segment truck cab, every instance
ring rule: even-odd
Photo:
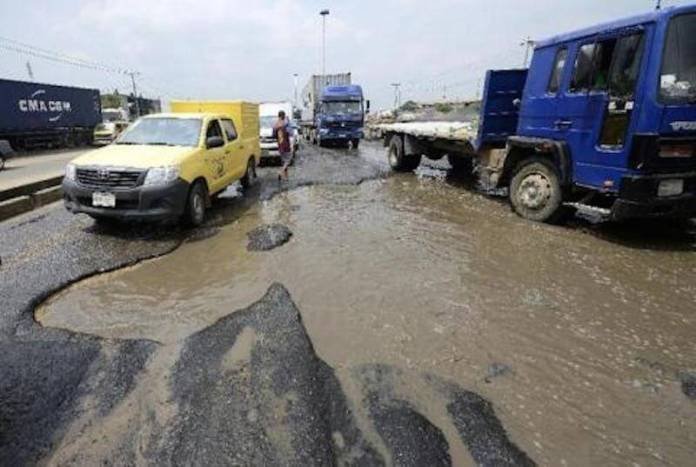
[[[557,216],[563,206],[594,210],[612,219],[665,216],[687,218],[696,216],[696,6],[669,8],[555,37],[537,43],[529,71],[517,70],[515,84],[506,88],[495,72],[489,72],[478,145],[479,149],[500,144],[495,134],[509,134],[504,140],[506,152],[499,182],[509,185],[512,205],[521,216],[546,222]],[[495,95],[520,96],[517,112],[508,112],[506,120],[495,112]]]
[[[358,147],[360,141],[363,137],[363,131],[365,112],[365,105],[362,88],[357,85],[348,85],[346,86],[326,86],[322,92],[319,111],[316,115],[317,143],[323,146],[328,144],[341,145],[353,144],[354,149]]]

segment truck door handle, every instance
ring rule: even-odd
[[[244,149],[244,146],[242,145],[239,146],[240,149]]]
[[[232,151],[228,150],[224,152],[226,153],[224,154],[228,155],[232,153]]]
[[[572,121],[566,120],[556,120],[554,123],[555,128],[558,129],[566,129],[571,128],[573,124]]]

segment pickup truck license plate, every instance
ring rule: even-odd
[[[92,196],[92,201],[93,207],[98,207],[115,208],[116,204],[116,198],[114,194],[110,193],[95,192]]]

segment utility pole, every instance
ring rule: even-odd
[[[330,12],[328,9],[320,10],[320,14],[322,17],[322,80],[326,86],[326,83],[326,68],[326,19]]]
[[[394,87],[394,109],[399,109],[401,105],[401,98],[400,91],[401,83],[392,83],[391,86]]]
[[[535,44],[535,43],[529,36],[519,45],[525,47],[525,53],[524,57],[523,68],[527,68],[528,66],[529,56],[532,49]]]
[[[33,71],[31,65],[29,61],[27,61],[26,64],[26,66],[29,78],[32,81],[34,81],[34,76]]]
[[[296,73],[295,73],[291,76],[293,77],[293,81],[295,85],[295,95],[293,104],[297,109],[297,82],[299,75]]]
[[[125,73],[127,74],[131,77],[133,94],[135,100],[136,108],[136,117],[140,117],[141,113],[140,109],[140,105],[137,93],[137,89],[136,85],[135,76],[138,76],[140,73],[133,71],[132,71]]]

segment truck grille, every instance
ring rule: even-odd
[[[139,183],[144,171],[100,168],[98,169],[77,169],[76,174],[78,183],[87,187],[117,189],[126,189],[136,187]]]
[[[327,127],[331,129],[342,130],[349,130],[354,128],[358,128],[362,125],[358,122],[332,122],[328,123]]]

